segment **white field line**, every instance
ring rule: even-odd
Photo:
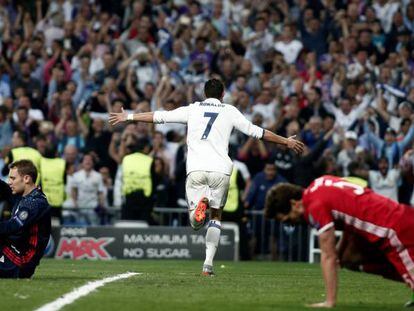
[[[89,282],[81,287],[76,288],[70,292],[51,302],[46,304],[35,310],[36,311],[57,311],[67,305],[72,303],[76,300],[82,297],[87,295],[98,288],[103,286],[108,283],[128,278],[132,276],[141,274],[142,273],[129,272],[105,278],[101,280]]]

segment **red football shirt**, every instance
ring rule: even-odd
[[[305,210],[305,218],[308,223],[318,230],[319,235],[334,226],[338,229],[349,230],[357,233],[371,242],[377,242],[384,239],[393,239],[401,225],[403,221],[403,216],[406,208],[402,205],[396,202],[375,193],[371,190],[352,183],[338,177],[330,176],[324,176],[317,179],[304,191],[303,198],[303,203]]]

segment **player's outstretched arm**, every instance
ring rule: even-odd
[[[139,113],[133,114],[127,114],[122,107],[122,111],[121,113],[117,113],[111,112],[109,118],[109,123],[112,125],[116,125],[116,124],[128,121],[135,121],[148,123],[152,123],[153,121],[153,117],[154,113],[152,112]]]
[[[335,228],[333,227],[319,235],[319,240],[321,251],[321,265],[326,291],[326,301],[309,305],[309,307],[322,308],[330,308],[334,307],[336,303],[337,287],[337,260],[336,245]]]
[[[112,126],[122,122],[129,121],[133,121],[149,123],[155,123],[159,124],[166,123],[179,123],[186,124],[188,120],[189,106],[185,106],[169,111],[159,111],[142,113],[130,114],[126,113],[122,108],[122,113],[110,113],[109,122]]]
[[[294,150],[298,154],[302,153],[304,148],[304,144],[300,141],[295,139],[295,136],[294,136],[287,138],[278,135],[268,130],[264,130],[264,133],[263,140],[287,146],[287,148]]]

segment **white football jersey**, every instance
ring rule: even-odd
[[[238,109],[231,105],[225,104],[214,98],[209,98],[201,102],[196,102],[187,106],[178,108],[171,111],[155,111],[153,119],[154,123],[183,123],[187,124],[187,143],[188,147],[187,162],[187,174],[194,171],[201,171],[218,172],[230,175],[232,171],[232,167],[233,163],[228,155],[228,146],[231,133],[234,127],[245,134],[255,138],[260,139],[264,136],[264,130],[248,121]]]

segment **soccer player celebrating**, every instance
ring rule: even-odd
[[[338,278],[337,273],[337,263],[344,267],[349,269],[382,275],[383,277],[407,283],[410,288],[414,291],[414,210],[408,206],[396,202],[375,193],[371,190],[352,183],[338,177],[330,176],[324,176],[317,179],[306,189],[287,183],[279,184],[270,189],[266,197],[265,214],[267,218],[274,218],[282,222],[296,223],[303,219],[312,226],[318,230],[321,253],[321,265],[326,291],[326,298],[324,302],[312,304],[311,307],[334,307],[336,302]],[[343,230],[343,235],[337,250],[336,248],[335,229]],[[413,304],[411,300],[407,305]]]
[[[7,201],[12,202],[13,208],[10,219],[5,221],[0,222],[0,278],[30,278],[33,274],[43,255],[50,236],[51,224],[50,207],[44,194],[36,187],[35,182],[37,178],[37,169],[31,161],[27,160],[20,160],[12,163],[10,166],[8,185],[0,180],[0,199]]]
[[[206,210],[210,208],[210,219],[206,235],[206,256],[203,268],[203,275],[213,275],[213,261],[219,241],[221,229],[221,212],[226,203],[230,177],[232,170],[232,162],[228,155],[228,149],[230,134],[234,128],[252,137],[283,145],[299,153],[303,151],[303,143],[291,137],[285,138],[254,125],[244,117],[238,109],[231,105],[222,103],[224,88],[223,84],[217,79],[211,79],[205,83],[204,90],[206,99],[171,111],[159,111],[135,114],[119,113],[110,113],[109,122],[114,125],[120,122],[131,121],[162,123],[180,123],[187,124],[187,143],[188,147],[186,192],[189,208],[189,216],[191,225],[196,231],[204,225],[206,218]]]

